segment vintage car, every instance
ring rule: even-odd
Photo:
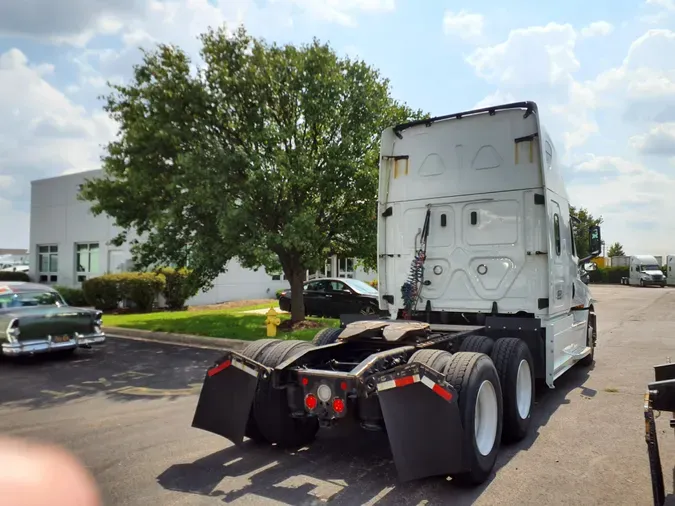
[[[79,347],[90,347],[91,345],[104,343],[106,338],[102,328],[102,311],[69,306],[58,292],[49,286],[26,282],[0,282],[0,353],[9,356],[31,355],[39,353],[58,352],[68,353],[74,351]]]

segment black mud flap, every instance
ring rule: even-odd
[[[463,458],[463,430],[457,402],[458,398],[456,390],[444,380],[442,375],[420,364],[410,364],[393,372],[376,378],[378,394],[394,460],[401,481],[409,481],[432,476],[455,474],[465,469]]]
[[[223,436],[236,444],[241,444],[244,438],[248,417],[255,394],[259,379],[265,377],[270,373],[269,369],[258,363],[234,352],[228,352],[207,371],[191,426]]]

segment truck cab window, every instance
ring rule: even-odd
[[[555,241],[556,255],[560,256],[561,252],[561,237],[560,230],[559,215],[555,213],[554,218],[554,237]]]
[[[570,219],[570,224],[571,244],[571,251],[573,256],[576,256],[575,234],[575,230],[574,225]]]

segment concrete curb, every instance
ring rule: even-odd
[[[240,351],[244,349],[251,341],[223,338],[219,338],[191,335],[134,329],[104,326],[103,330],[108,336],[139,340],[157,342],[168,344],[177,344],[198,347],[225,350]]]

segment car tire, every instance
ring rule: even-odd
[[[446,367],[446,378],[456,390],[458,395],[458,405],[462,422],[465,454],[468,467],[467,471],[453,475],[453,482],[461,486],[473,487],[484,483],[493,471],[500,446],[502,430],[502,394],[498,373],[491,359],[484,354],[468,352],[458,352],[452,356]],[[480,410],[476,409],[479,404]]]
[[[460,345],[459,350],[461,352],[470,352],[483,353],[489,356],[494,348],[494,340],[486,336],[474,335],[470,335],[464,339]]]
[[[328,327],[330,328],[325,328],[317,332],[312,341],[315,346],[322,346],[335,343],[337,340],[343,329],[341,328],[332,328]]]
[[[379,308],[371,304],[367,304],[362,306],[359,310],[359,314],[367,316],[373,315],[377,315],[379,311]]]
[[[512,443],[524,439],[529,430],[534,403],[535,389],[534,364],[529,348],[523,340],[515,338],[503,338],[496,341],[491,357],[499,374],[503,398],[503,427],[502,440],[507,443]]]
[[[275,444],[281,448],[296,448],[307,444],[314,440],[319,427],[318,421],[315,417],[293,418],[288,403],[286,390],[273,388],[270,378],[260,380],[253,405],[253,412],[256,424],[262,436],[269,442]],[[265,349],[260,356],[260,363],[268,367],[274,367],[302,352],[314,346],[305,341],[283,341],[279,344]]]

